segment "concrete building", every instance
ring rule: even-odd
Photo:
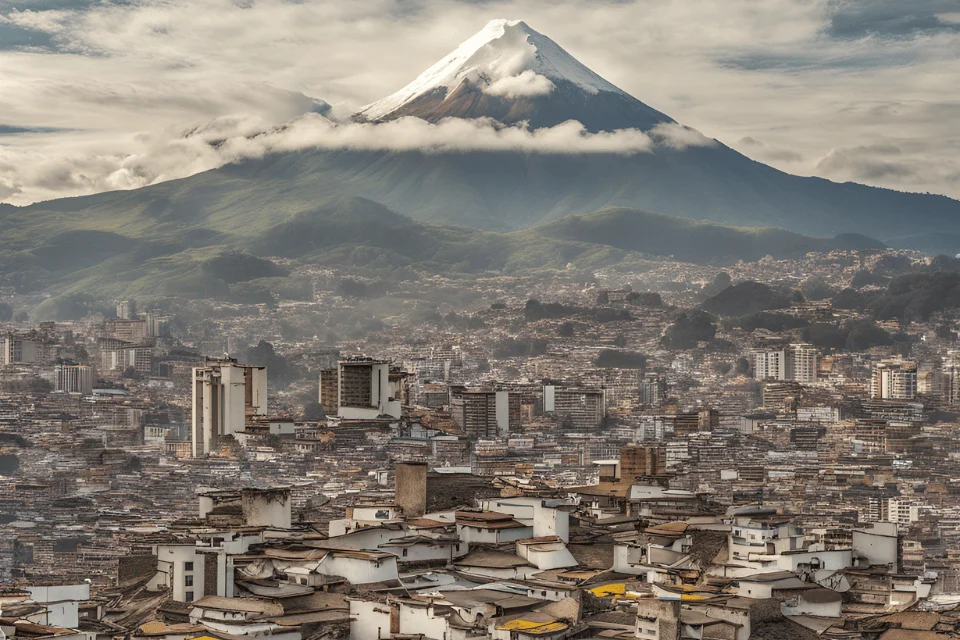
[[[620,483],[635,484],[639,478],[663,476],[667,476],[667,464],[666,447],[662,445],[629,445],[621,448],[620,461]]]
[[[804,384],[811,384],[817,382],[818,352],[812,345],[803,343],[796,343],[784,349],[766,350],[754,352],[754,375],[757,380],[793,381]]]
[[[319,381],[319,390],[318,401],[324,409],[325,414],[329,416],[338,415],[339,407],[339,369],[328,369],[320,372]]]
[[[814,346],[806,343],[799,343],[795,344],[791,344],[787,353],[787,371],[788,379],[804,384],[811,384],[817,382],[818,360],[818,352]]]
[[[544,412],[555,414],[559,421],[568,422],[571,427],[577,430],[589,430],[594,428],[606,417],[606,404],[605,391],[601,389],[588,389],[564,388],[546,384],[543,389],[544,407]]]
[[[519,429],[521,421],[520,394],[503,390],[499,391],[488,389],[468,389],[462,387],[451,390],[450,410],[454,421],[469,438],[494,438],[507,435],[511,432]]]
[[[878,363],[874,368],[871,381],[871,398],[886,400],[912,400],[916,398],[918,385],[917,366],[916,362],[911,362],[896,360],[889,360]]]
[[[265,415],[267,410],[267,372],[265,367],[238,364],[235,359],[207,360],[206,366],[193,368],[192,425],[192,452],[195,457],[204,455],[216,449],[219,437],[243,432],[248,415]]]
[[[93,367],[86,365],[64,365],[55,366],[56,382],[56,391],[66,393],[77,393],[85,395],[91,395],[95,378],[95,373]]]
[[[45,358],[44,344],[38,335],[25,334],[14,332],[8,332],[0,338],[0,364],[6,365],[17,364],[34,364],[43,362]]]
[[[136,304],[135,300],[119,300],[116,305],[116,314],[119,319],[126,320],[136,319],[137,315],[136,308]]]
[[[786,380],[786,350],[772,350],[758,351],[753,354],[754,364],[754,377],[759,380]]]
[[[427,465],[423,462],[403,462],[397,464],[395,468],[395,502],[402,509],[405,518],[413,518],[423,516],[426,511],[427,493]]]
[[[337,381],[337,415],[342,418],[359,420],[374,419],[384,416],[399,418],[401,414],[401,406],[398,382],[391,382],[390,367],[389,362],[365,358],[339,361]]]
[[[665,378],[659,374],[647,374],[640,383],[639,390],[639,400],[641,405],[654,408],[661,406],[666,398],[667,386]]]

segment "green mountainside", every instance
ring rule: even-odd
[[[284,297],[291,265],[312,264],[374,270],[385,276],[397,269],[460,274],[500,273],[517,274],[543,269],[592,268],[665,256],[702,264],[722,264],[740,259],[751,260],[767,255],[790,258],[811,251],[882,246],[880,242],[856,235],[823,240],[776,229],[736,228],[622,208],[569,217],[538,227],[504,234],[418,222],[364,198],[343,198],[295,211],[278,210],[264,203],[269,215],[233,215],[227,206],[194,218],[168,205],[161,211],[137,198],[137,192],[110,193],[110,207],[95,199],[99,206],[70,211],[56,210],[57,200],[46,210],[7,208],[0,212],[0,224],[6,239],[0,258],[0,276],[23,292],[46,290],[54,294],[181,296],[255,300],[272,291]],[[279,259],[286,267],[276,267],[257,258]],[[260,289],[248,284],[256,280]]]

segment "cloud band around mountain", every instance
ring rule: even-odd
[[[312,112],[279,127],[265,127],[255,118],[225,117],[191,129],[137,136],[134,149],[94,154],[79,148],[73,153],[44,157],[41,150],[30,150],[31,158],[13,149],[0,149],[0,200],[17,201],[16,195],[41,191],[55,196],[88,194],[106,190],[130,189],[184,177],[228,164],[278,153],[315,150],[389,151],[432,153],[511,152],[551,154],[606,154],[629,155],[717,144],[695,130],[676,124],[661,125],[647,133],[636,128],[590,134],[579,122],[570,121],[554,127],[532,130],[518,126],[506,127],[491,120],[447,119],[435,124],[411,117],[379,123],[337,122]]]

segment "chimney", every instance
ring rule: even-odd
[[[402,510],[405,518],[413,518],[422,516],[426,511],[427,477],[427,466],[425,462],[408,462],[398,462],[395,467],[395,502]]]

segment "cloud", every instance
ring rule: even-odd
[[[465,120],[450,118],[434,124],[415,118],[403,118],[383,123],[336,122],[312,112],[279,127],[267,126],[262,119],[246,117],[225,117],[180,131],[168,130],[161,135],[143,134],[136,136],[132,150],[109,153],[78,152],[43,155],[0,148],[0,187],[7,198],[29,191],[52,197],[64,194],[84,194],[107,190],[130,189],[188,176],[227,164],[277,153],[312,150],[414,151],[425,153],[456,153],[474,151],[507,151],[550,154],[568,154],[595,153],[628,155],[653,152],[658,144],[641,130],[590,133],[578,122],[570,121],[554,127],[534,130],[516,126],[506,127],[490,120]]]
[[[772,161],[786,163],[798,163],[803,161],[804,157],[798,152],[788,149],[773,147],[760,140],[751,136],[747,136],[740,139],[735,146],[740,152],[753,158],[769,162]]]
[[[891,144],[874,144],[874,145],[845,148],[831,149],[817,164],[818,169],[830,175],[841,177],[845,176],[850,180],[869,180],[873,181],[891,178],[915,180],[918,175],[917,167],[901,160],[903,153],[899,147]]]
[[[676,123],[659,123],[651,130],[650,135],[659,145],[676,150],[684,150],[691,147],[703,147],[716,146],[717,142],[705,136],[695,129]]]
[[[531,97],[547,95],[557,87],[549,78],[538,74],[531,70],[525,70],[518,75],[506,77],[495,80],[483,89],[486,94],[509,97]]]
[[[74,193],[32,186],[24,177],[50,164],[49,176],[66,176],[64,184],[103,185],[98,157],[116,164],[135,157],[154,158],[144,139],[166,146],[189,124],[237,116],[256,118],[264,128],[277,126],[312,110],[312,97],[325,98],[340,117],[403,86],[494,17],[521,18],[616,85],[677,120],[728,143],[752,136],[765,146],[740,149],[783,170],[850,180],[849,163],[819,162],[834,150],[865,148],[895,133],[902,156],[885,160],[916,167],[915,175],[894,171],[859,172],[871,184],[960,195],[960,108],[960,31],[955,0],[767,0],[747,2],[632,0],[367,0],[358,3],[329,0],[136,0],[0,0],[0,113],[9,130],[62,130],[58,134],[12,133],[0,137],[0,157],[34,164],[17,172],[18,194],[7,184],[5,199],[22,202]],[[114,181],[138,182],[156,174],[173,175],[178,169],[137,168],[136,163]],[[70,159],[71,171],[53,171],[57,159]]]

